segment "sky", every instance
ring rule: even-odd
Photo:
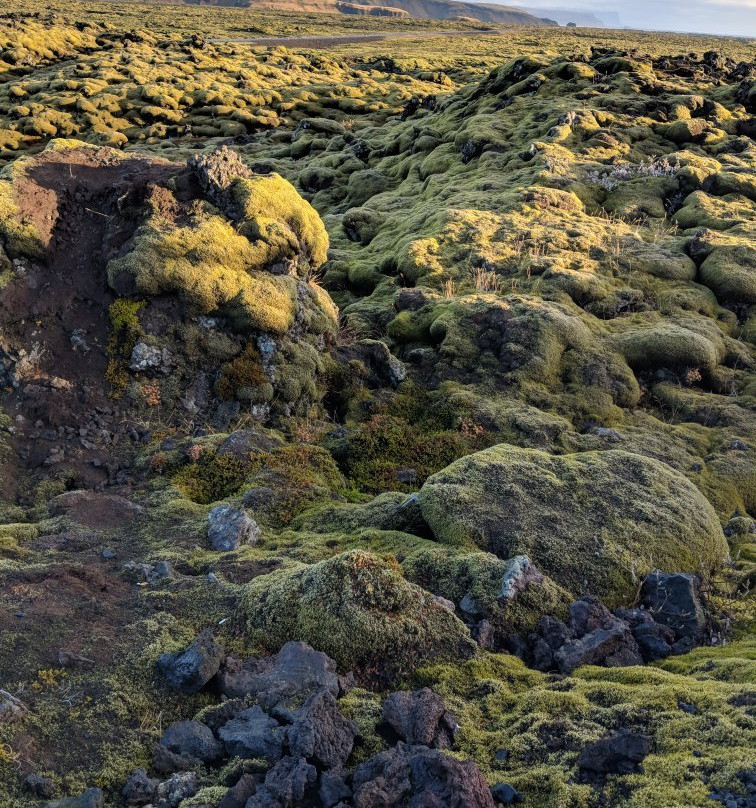
[[[533,10],[553,8],[590,11],[600,18],[602,11],[618,15],[623,26],[644,29],[681,31],[756,37],[756,0],[528,0],[522,3],[509,0],[509,4]],[[508,0],[493,0],[504,3]]]

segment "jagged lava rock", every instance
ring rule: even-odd
[[[191,645],[185,651],[161,655],[158,661],[158,665],[171,687],[187,694],[195,693],[202,689],[213,677],[218,672],[224,653],[223,647],[215,642],[209,629],[200,633]]]

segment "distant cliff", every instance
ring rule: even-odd
[[[404,17],[453,20],[457,19],[476,20],[490,24],[531,26],[558,25],[555,21],[515,7],[491,3],[465,2],[461,0],[361,0],[357,2],[344,2],[340,0],[182,0],[186,5],[204,5],[228,7],[270,9],[287,11],[354,14],[364,14],[372,16]]]

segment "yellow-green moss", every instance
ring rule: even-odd
[[[557,456],[502,444],[462,459],[427,480],[420,492],[422,514],[440,541],[454,545],[475,545],[504,559],[526,553],[543,572],[576,595],[587,588],[612,604],[633,599],[641,576],[653,568],[709,573],[723,563],[727,556],[727,545],[714,509],[688,480],[663,463],[620,450],[612,450]]]

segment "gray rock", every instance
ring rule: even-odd
[[[162,654],[158,661],[158,666],[165,676],[170,686],[179,691],[188,694],[196,693],[209,682],[218,671],[224,654],[223,648],[213,640],[212,634],[209,629],[202,632],[185,651],[169,654]]]
[[[351,753],[357,733],[356,725],[341,715],[335,696],[325,688],[310,695],[301,708],[295,710],[293,723],[288,729],[288,741],[291,755],[304,758],[321,769],[338,769],[343,766]]]
[[[229,755],[241,758],[263,758],[270,761],[277,761],[283,756],[283,744],[285,737],[285,731],[274,718],[267,715],[257,705],[240,712],[231,720],[219,729],[218,734],[224,744]]]
[[[470,592],[469,592],[464,595],[459,604],[460,610],[466,619],[472,621],[476,621],[486,616],[488,611],[479,604]]]
[[[250,177],[252,173],[248,167],[243,163],[236,152],[225,146],[222,146],[210,154],[200,154],[192,157],[188,162],[188,166],[198,181],[206,198],[215,205],[228,213],[232,213],[230,187],[235,179],[242,177]]]
[[[37,797],[48,800],[53,796],[54,790],[54,786],[52,778],[44,777],[36,773],[30,773],[24,780],[24,787]]]
[[[642,664],[643,660],[635,640],[626,624],[617,620],[617,625],[607,629],[597,629],[581,638],[569,641],[554,653],[554,658],[561,672],[566,674],[583,665],[603,665],[607,667],[616,667]]]
[[[641,589],[641,602],[651,612],[655,621],[673,629],[676,639],[689,639],[695,642],[701,641],[706,633],[707,621],[700,593],[700,581],[697,576],[689,573],[667,573],[655,570],[644,579]]]
[[[187,799],[195,795],[199,789],[199,780],[196,772],[182,772],[173,775],[168,779],[160,783],[157,788],[156,795],[156,801],[158,808],[177,808],[183,800]]]
[[[324,808],[332,808],[343,800],[348,800],[353,793],[342,777],[331,772],[323,772],[321,776],[318,793]]]
[[[100,788],[88,788],[81,796],[64,798],[48,802],[44,804],[44,808],[104,808],[105,802],[104,793]]]
[[[228,436],[218,449],[218,455],[229,454],[240,459],[248,459],[251,453],[268,452],[283,444],[279,439],[267,435],[263,432],[255,429],[236,430]]]
[[[175,575],[173,567],[169,561],[163,560],[156,564],[151,571],[150,576],[156,579],[166,579],[173,578]]]
[[[215,550],[227,552],[235,550],[243,543],[255,545],[259,539],[261,531],[256,522],[243,510],[237,509],[227,505],[219,505],[212,509],[208,518],[208,539],[211,545]]]
[[[543,576],[532,563],[526,554],[513,557],[508,561],[508,565],[502,577],[498,598],[501,601],[508,601],[512,600],[531,583],[543,583]]]
[[[304,759],[287,756],[283,758],[269,770],[262,785],[258,787],[256,793],[248,800],[246,808],[293,808],[302,804],[306,793],[315,785],[317,777],[317,770]]]
[[[507,783],[498,783],[491,787],[491,792],[493,797],[496,802],[502,805],[510,805],[524,802],[524,798],[522,794],[515,789],[514,787]]]
[[[257,776],[247,773],[242,775],[236,783],[226,793],[218,805],[218,808],[244,808],[248,800],[254,793],[259,781]]]
[[[339,680],[335,662],[324,654],[301,642],[290,642],[285,644],[277,654],[266,658],[253,658],[244,663],[231,658],[227,659],[225,668],[220,672],[219,681],[221,692],[228,697],[239,698],[250,696],[266,709],[282,705],[302,703],[308,694],[324,688],[334,696],[339,696]]]
[[[602,739],[587,746],[580,755],[577,764],[580,769],[603,774],[608,773],[628,774],[639,770],[639,765],[648,754],[650,750],[650,741],[647,736],[625,730],[607,738]]]
[[[435,748],[450,748],[459,727],[453,715],[447,711],[442,698],[428,687],[413,691],[398,691],[391,694],[384,702],[382,714],[383,722],[392,728],[400,739],[411,745],[422,745]]]
[[[490,790],[484,778],[472,761],[462,762],[439,751],[422,746],[411,746],[400,742],[393,748],[370,759],[356,768],[352,780],[355,808],[383,808],[402,805],[465,808],[496,808]]]
[[[131,775],[123,789],[122,792],[126,806],[143,806],[153,802],[155,798],[160,780],[149,777],[144,769],[138,768]]]
[[[171,752],[191,761],[192,766],[214,762],[220,759],[223,754],[223,746],[215,737],[209,727],[202,723],[195,721],[182,721],[170,725],[162,736],[160,744]]]
[[[169,373],[175,362],[171,354],[167,349],[152,345],[139,341],[132,350],[130,360],[129,369],[136,372],[144,372],[150,370],[155,370],[165,373]]]
[[[451,601],[439,595],[433,595],[433,601],[453,614],[457,611],[456,610],[455,604]]]

